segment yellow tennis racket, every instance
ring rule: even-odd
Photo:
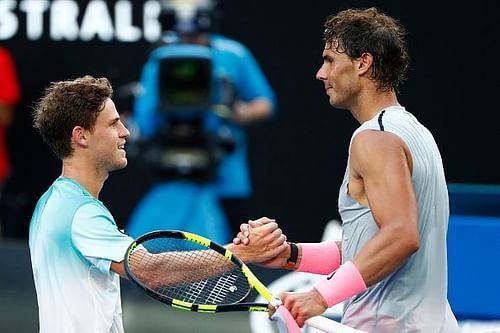
[[[269,304],[273,307],[280,306],[281,301],[273,295],[240,259],[222,246],[204,237],[187,232],[166,230],[150,232],[140,237],[131,244],[125,256],[125,269],[129,279],[154,299],[176,308],[190,311],[208,313],[237,311],[266,312],[270,310]],[[306,323],[311,326],[318,327],[324,330],[326,317],[312,317]],[[253,289],[269,303],[259,303],[248,301],[250,293]],[[326,332],[360,332],[351,330],[326,330]],[[333,321],[328,320],[333,326],[345,328],[345,326]]]

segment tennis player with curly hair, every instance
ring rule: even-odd
[[[454,333],[460,330],[447,300],[447,263],[446,240],[449,211],[448,192],[440,153],[432,135],[417,119],[398,102],[397,91],[405,76],[409,61],[403,26],[396,20],[374,8],[343,10],[325,21],[323,62],[315,77],[322,82],[330,103],[334,108],[349,110],[360,125],[352,135],[345,175],[339,192],[338,205],[342,220],[343,238],[338,242],[290,244],[289,250],[267,263],[271,267],[292,267],[302,271],[324,274],[325,278],[308,291],[282,294],[282,300],[300,326],[308,318],[322,313],[329,307],[344,301],[343,324],[372,333],[415,332]],[[251,244],[252,227],[259,223],[243,224],[235,243]]]

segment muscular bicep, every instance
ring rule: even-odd
[[[365,131],[356,136],[351,147],[350,162],[350,176],[366,201],[379,228],[378,232],[374,236],[355,256],[354,261],[368,285],[378,282],[392,272],[419,247],[419,242],[417,205],[411,177],[412,167],[408,149],[402,140],[394,134],[377,131]]]
[[[351,152],[350,168],[353,182],[359,184],[363,196],[371,210],[377,224],[379,225],[404,218],[416,223],[416,201],[411,177],[412,169],[411,155],[405,143],[398,137],[392,133],[377,131],[366,131],[357,135],[353,141]]]

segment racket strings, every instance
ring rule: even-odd
[[[162,296],[195,304],[230,304],[240,301],[248,295],[251,289],[247,279],[239,267],[217,251],[187,240],[171,238],[161,238],[146,241],[139,246],[130,254],[128,263],[131,271],[140,282]]]

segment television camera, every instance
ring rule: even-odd
[[[155,106],[161,125],[157,133],[147,140],[139,140],[135,150],[138,158],[161,177],[167,179],[187,179],[195,181],[213,181],[216,176],[217,166],[227,154],[233,151],[235,145],[228,122],[231,115],[231,107],[235,99],[234,88],[230,80],[222,75],[213,72],[212,52],[209,44],[182,43],[179,38],[181,34],[197,35],[207,32],[211,26],[212,2],[202,1],[167,1],[163,11],[162,20],[166,32],[162,43],[151,51],[145,69],[150,70],[152,75],[142,75],[154,81],[154,85],[142,82],[142,86],[150,86],[144,92]],[[186,6],[190,3],[198,6]]]

